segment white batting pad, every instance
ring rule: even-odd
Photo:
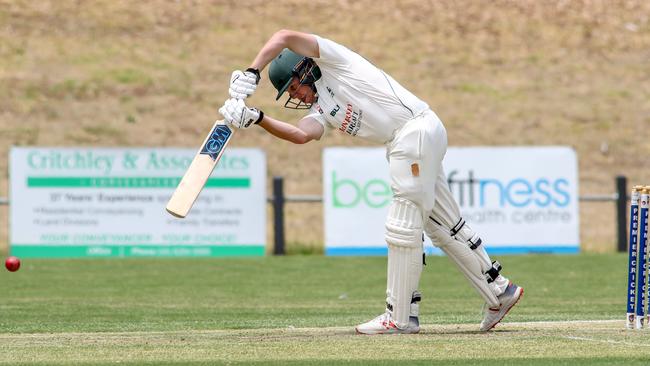
[[[436,200],[434,208],[426,218],[425,231],[435,245],[441,248],[457,265],[478,291],[486,300],[488,304],[497,296],[504,292],[508,284],[508,279],[500,275],[492,282],[488,284],[484,275],[492,266],[492,262],[483,245],[476,245],[480,242],[480,238],[460,216],[460,210],[449,189],[444,171],[441,171],[436,182]],[[484,287],[489,288],[492,295],[486,295]],[[474,245],[476,249],[470,249],[470,245]],[[479,267],[478,271],[473,267]]]
[[[386,302],[392,307],[393,319],[398,327],[402,328],[408,326],[412,294],[417,288],[422,270],[423,260],[422,234],[423,226],[422,212],[415,204],[407,200],[395,198],[390,206],[386,224],[386,239],[388,246],[388,256],[387,297]]]
[[[474,250],[470,249],[468,245],[452,238],[446,231],[431,222],[425,223],[425,231],[435,245],[441,249],[456,265],[486,302],[491,307],[499,307],[499,302],[494,292],[485,277],[485,271],[491,267],[483,268],[483,260],[476,255]]]

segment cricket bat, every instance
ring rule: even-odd
[[[204,141],[167,204],[166,209],[171,215],[180,218],[186,217],[221,157],[234,132],[222,119],[215,122],[210,132]]]

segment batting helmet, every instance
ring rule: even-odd
[[[299,78],[301,84],[310,85],[313,87],[313,83],[321,77],[320,70],[311,58],[299,55],[292,51],[285,48],[270,64],[268,73],[270,81],[278,92],[275,100],[279,99],[289,86],[293,77],[296,76]]]

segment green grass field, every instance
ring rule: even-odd
[[[422,331],[419,335],[363,336],[354,334],[354,326],[382,312],[385,281],[385,258],[333,258],[318,256],[296,256],[243,259],[25,260],[17,273],[0,272],[0,364],[73,364],[77,365],[122,364],[134,365],[283,364],[331,365],[336,364],[393,364],[398,360],[405,364],[450,365],[645,365],[650,357],[650,337],[644,332],[624,330],[624,296],[626,280],[626,256],[614,254],[566,256],[508,256],[499,258],[509,276],[525,287],[525,298],[491,334],[478,333],[482,302],[445,257],[428,258],[420,287],[424,295],[421,310]]]

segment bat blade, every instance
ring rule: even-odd
[[[227,145],[235,132],[223,121],[216,121],[194,158],[167,204],[166,209],[171,215],[180,218],[186,217],[206,183],[213,170],[219,161]]]

